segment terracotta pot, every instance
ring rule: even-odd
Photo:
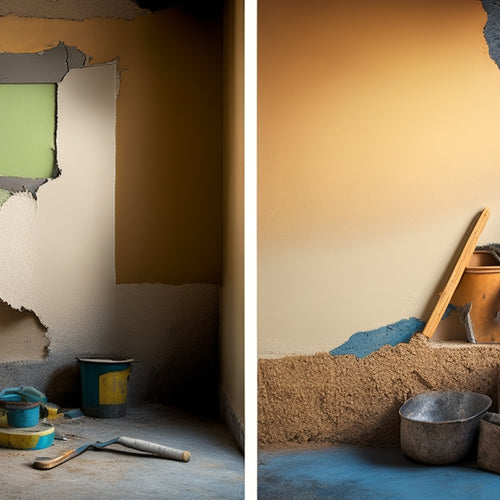
[[[486,251],[475,251],[451,300],[451,304],[458,307],[470,305],[470,310],[468,315],[463,311],[468,308],[462,308],[462,321],[466,327],[468,338],[471,342],[482,343],[500,343],[500,263],[496,258]]]

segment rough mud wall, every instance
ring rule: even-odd
[[[286,447],[322,444],[351,444],[373,446],[397,446],[399,442],[399,408],[410,397],[429,390],[469,390],[489,395],[493,401],[493,411],[497,408],[497,383],[499,364],[500,345],[474,345],[459,343],[431,343],[419,332],[410,341],[393,347],[387,346],[361,359],[351,355],[332,356],[327,353],[305,356],[294,356],[271,360],[259,360],[258,405],[258,425],[259,443],[261,447]]]

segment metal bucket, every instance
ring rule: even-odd
[[[402,451],[408,457],[419,462],[434,465],[439,465],[455,463],[467,457],[477,443],[479,423],[482,415],[488,410],[492,403],[491,398],[485,395],[468,391],[433,391],[420,394],[408,400],[399,410],[401,421],[400,434]]]
[[[123,417],[126,413],[127,393],[128,381],[131,371],[131,363],[135,360],[123,358],[77,358],[79,362],[80,367],[82,390],[82,408],[85,415],[96,418],[112,418]]]

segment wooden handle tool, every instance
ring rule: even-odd
[[[490,214],[489,208],[485,208],[481,213],[473,229],[464,246],[457,262],[446,284],[444,289],[440,295],[436,305],[423,331],[424,335],[429,338],[433,336],[456,289],[461,279],[465,269],[469,262],[476,247],[480,235],[485,226]]]
[[[86,444],[76,449],[72,449],[55,458],[51,458],[41,457],[36,459],[33,464],[34,468],[45,470],[52,469],[72,459],[81,454],[90,448],[101,449],[112,444],[120,444],[126,447],[140,451],[147,452],[159,457],[185,462],[190,461],[190,452],[184,451],[141,440],[127,437],[118,437],[105,442],[98,442]]]

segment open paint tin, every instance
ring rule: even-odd
[[[40,402],[30,402],[15,400],[17,398],[10,398],[6,399],[0,400],[0,408],[5,410],[7,414],[7,422],[10,427],[17,428],[23,428],[36,426],[39,422],[40,414]]]

